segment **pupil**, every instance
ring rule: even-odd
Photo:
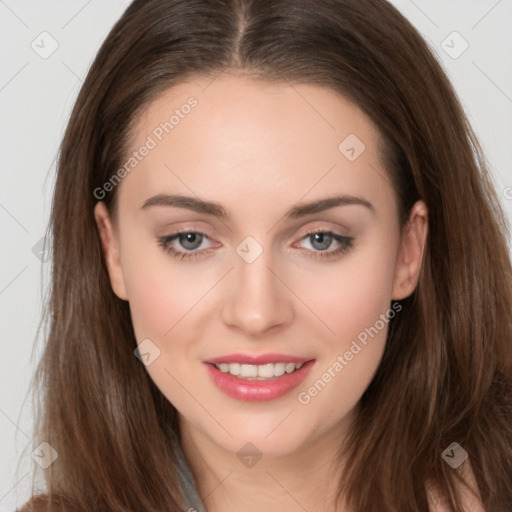
[[[312,243],[314,247],[314,242],[319,242],[321,246],[316,248],[321,249],[327,249],[329,246],[331,242],[331,235],[322,233],[317,233],[313,235],[314,239]]]
[[[200,246],[202,240],[200,235],[196,233],[186,233],[182,235],[183,239],[182,240],[182,246],[187,249],[194,249]]]

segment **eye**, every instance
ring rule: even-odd
[[[169,236],[158,237],[158,243],[169,253],[179,259],[188,258],[188,259],[202,255],[205,251],[204,247],[199,251],[198,251],[205,240],[209,240],[209,237],[203,233],[195,231],[182,231]],[[180,247],[177,248],[176,245]],[[180,248],[185,250],[180,250]]]
[[[190,259],[203,256],[210,251],[202,245],[204,242],[211,239],[205,234],[197,231],[181,231],[168,236],[157,237],[158,243],[164,250],[180,260],[185,258]],[[308,253],[313,257],[329,258],[346,253],[352,248],[353,237],[343,236],[328,230],[317,230],[308,233],[300,240],[309,242],[311,248],[306,248]],[[334,244],[337,248],[329,250]],[[294,248],[298,245],[294,243]]]
[[[312,253],[312,257],[328,258],[343,254],[349,251],[353,246],[353,237],[351,237],[340,235],[331,231],[316,230],[308,233],[301,239],[309,242],[311,249],[307,249]],[[327,250],[334,245],[338,247],[331,250]]]

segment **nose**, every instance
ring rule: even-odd
[[[236,257],[235,268],[229,281],[226,301],[223,303],[222,316],[223,322],[232,329],[238,329],[250,338],[261,338],[271,331],[278,331],[291,323],[294,316],[294,310],[292,300],[293,294],[286,285],[286,279],[281,275],[272,261],[271,251],[264,251],[253,263],[248,263],[241,258]]]

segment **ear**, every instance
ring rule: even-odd
[[[416,287],[419,279],[428,230],[428,209],[423,201],[418,201],[413,205],[408,221],[403,229],[400,248],[395,269],[392,296],[392,300],[400,300],[405,298],[412,294]]]
[[[94,214],[102,244],[103,252],[110,279],[112,289],[119,298],[124,300],[128,300],[118,249],[118,245],[108,210],[104,202],[99,201],[94,208]]]

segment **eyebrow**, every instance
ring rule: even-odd
[[[196,197],[180,195],[174,195],[158,194],[146,200],[140,209],[145,209],[157,206],[182,208],[217,217],[221,219],[227,219],[229,215],[222,205],[213,202],[202,200]],[[342,195],[318,200],[293,206],[285,213],[285,217],[294,219],[324,211],[338,206],[355,205],[360,205],[366,207],[374,214],[376,213],[374,206],[364,198],[348,195]]]

